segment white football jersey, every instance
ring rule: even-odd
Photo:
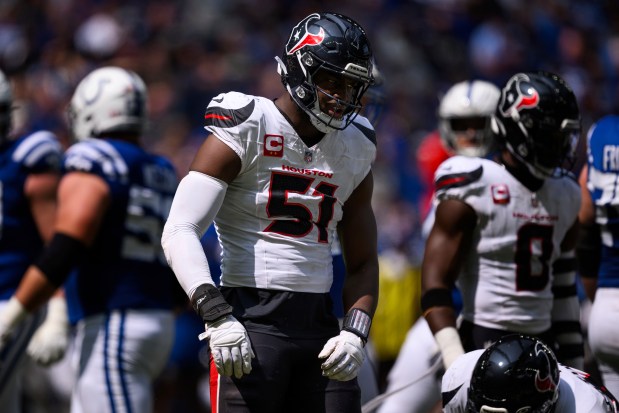
[[[556,407],[555,412],[568,413],[616,413],[616,405],[614,400],[607,396],[589,380],[590,374],[559,364],[560,375],[559,390],[559,396]],[[468,391],[473,371],[477,362],[485,350],[476,350],[459,356],[447,370],[442,379],[441,391],[443,395],[443,413],[467,413]]]
[[[215,219],[215,225],[222,249],[222,268],[221,285],[231,287],[250,287],[316,293],[328,293],[333,279],[331,245],[335,236],[336,225],[342,218],[342,207],[353,191],[369,172],[376,155],[375,132],[367,119],[359,115],[347,129],[329,133],[316,145],[308,148],[271,99],[230,92],[215,97],[208,106],[205,117],[207,129],[238,154],[242,163],[241,172],[228,187],[223,204]]]
[[[455,156],[442,163],[435,173],[435,202],[447,199],[457,199],[466,203],[474,209],[477,215],[477,222],[471,246],[457,283],[462,293],[463,303],[462,315],[464,319],[483,327],[532,334],[540,333],[550,328],[553,297],[551,289],[553,280],[552,265],[560,253],[560,245],[567,231],[575,222],[580,205],[580,191],[577,183],[571,178],[566,176],[546,179],[541,188],[536,192],[530,191],[507,171],[502,165],[487,159]]]

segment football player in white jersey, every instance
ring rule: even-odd
[[[168,261],[191,302],[204,321],[211,354],[211,403],[213,412],[360,412],[360,397],[356,377],[365,355],[363,349],[376,305],[378,285],[377,230],[371,203],[373,184],[371,166],[376,154],[375,132],[367,119],[358,115],[363,94],[372,83],[372,51],[365,31],[349,17],[332,13],[313,13],[294,26],[282,57],[275,58],[286,91],[275,100],[233,92],[221,94],[210,101],[204,118],[209,133],[177,191],[161,241]],[[333,276],[331,243],[337,230],[348,270],[344,288],[345,321],[340,331],[329,294]],[[220,289],[214,286],[199,239],[213,219],[222,249]]]
[[[619,274],[617,270],[619,262],[619,214],[619,198],[617,191],[619,172],[619,115],[607,115],[596,122],[590,129],[587,139],[587,162],[581,174],[581,187],[584,191],[582,207],[580,212],[581,234],[577,250],[580,275],[588,297],[593,303],[589,316],[588,333],[588,341],[599,368],[605,386],[615,395],[619,394],[619,328],[615,325],[619,312]]]
[[[539,339],[523,335],[513,334],[500,339],[485,350],[475,350],[458,357],[443,376],[441,388],[445,413],[503,413],[520,412],[541,413],[617,413],[618,406],[616,398],[604,388],[593,384],[588,373],[558,363],[552,350]]]
[[[440,380],[443,370],[439,369],[431,374],[427,374],[436,363],[440,363],[440,353],[428,324],[424,317],[420,317],[410,329],[388,376],[388,385],[384,394],[394,393],[386,398],[378,410],[379,413],[425,413],[431,411],[440,411]],[[472,156],[485,156],[490,153],[494,144],[494,138],[490,123],[501,94],[497,86],[489,82],[480,80],[458,82],[451,86],[440,101],[438,112],[440,137],[444,147],[453,155]],[[422,227],[428,231],[434,223],[434,210],[432,207]]]
[[[484,348],[506,334],[516,332],[540,337],[557,349],[560,359],[575,367],[582,367],[584,349],[579,320],[580,310],[575,284],[575,259],[558,261],[559,256],[573,255],[578,227],[577,217],[581,196],[578,184],[560,165],[574,154],[580,131],[579,109],[573,92],[560,76],[544,72],[514,74],[503,87],[492,125],[501,149],[493,159],[455,156],[442,163],[435,175],[436,219],[428,238],[422,265],[422,309],[436,340],[446,369],[463,352]],[[452,304],[451,289],[456,282],[463,298],[462,322],[456,330],[456,314]]]

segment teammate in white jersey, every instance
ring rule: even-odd
[[[410,329],[401,347],[396,360],[388,375],[388,384],[384,395],[392,394],[386,398],[378,410],[379,413],[425,413],[431,411],[440,411],[440,380],[443,369],[429,373],[436,362],[440,363],[440,353],[427,322],[424,317],[420,317]],[[490,126],[491,117],[494,113],[500,96],[500,90],[492,83],[481,80],[459,82],[451,86],[442,98],[438,110],[440,138],[444,147],[451,155],[474,156],[485,156],[490,153],[494,143],[494,137]],[[422,226],[429,232],[434,220],[434,209],[431,209]]]
[[[575,260],[562,261],[563,268],[557,263],[561,254],[573,254],[578,226],[577,216],[580,205],[580,190],[575,180],[559,167],[573,155],[580,131],[580,116],[575,96],[564,80],[553,74],[539,73],[519,73],[511,77],[503,88],[492,124],[501,148],[494,160],[456,156],[442,163],[435,175],[436,199],[436,219],[428,238],[422,268],[422,307],[441,353],[446,368],[465,351],[484,348],[505,334],[515,332],[538,336],[557,348],[560,359],[576,367],[582,366],[583,342],[579,321],[580,311],[575,285]],[[456,317],[451,298],[451,289],[456,282],[463,296],[462,323],[456,330]]]
[[[596,122],[589,131],[587,143],[587,162],[581,174],[581,183],[583,191],[583,206],[580,213],[581,227],[581,235],[578,250],[579,271],[588,297],[593,303],[589,317],[588,332],[588,341],[597,363],[605,385],[614,395],[619,394],[619,329],[615,323],[619,314],[619,266],[619,198],[617,191],[619,172],[619,115],[607,115]]]
[[[517,412],[540,413],[616,413],[618,407],[617,400],[604,387],[598,387],[591,382],[588,373],[558,363],[554,354],[540,339],[515,334],[506,336],[493,344],[487,350],[476,350],[465,354],[456,359],[444,375],[442,381],[443,413],[513,413]]]
[[[364,358],[363,349],[376,305],[378,285],[376,225],[371,205],[373,182],[371,166],[377,152],[373,126],[359,114],[363,94],[372,83],[372,52],[365,31],[349,17],[332,13],[313,13],[294,26],[282,57],[276,59],[286,92],[274,100],[229,91],[211,100],[205,115],[206,129],[211,132],[197,154],[186,177],[180,182],[161,241],[169,263],[198,313],[204,320],[211,353],[211,404],[214,412],[360,412],[360,399],[356,376]],[[344,295],[345,316],[341,332],[329,296],[333,275],[331,246],[337,229],[347,267]],[[222,246],[220,290],[214,286],[199,239],[213,220]]]

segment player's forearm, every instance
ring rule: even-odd
[[[57,289],[56,285],[51,282],[40,269],[35,266],[30,266],[26,272],[15,294],[15,296],[28,312],[32,312],[39,308],[53,296]]]
[[[553,306],[551,314],[553,332],[558,345],[557,358],[563,363],[581,369],[584,355],[584,340],[580,323],[580,302],[577,294],[576,279],[576,265],[574,251],[566,251],[553,264],[554,276],[552,289],[553,295]]]
[[[343,299],[345,311],[349,311],[352,308],[358,308],[373,316],[377,305],[379,287],[378,264],[368,263],[354,273],[348,273],[344,282]]]
[[[192,171],[179,184],[162,236],[162,246],[168,263],[173,270],[180,284],[188,297],[192,298],[197,288],[202,285],[207,284],[214,285],[200,239],[213,221],[223,202],[227,187],[227,183],[201,173]]]

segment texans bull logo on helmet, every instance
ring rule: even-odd
[[[554,378],[551,373],[550,360],[548,360],[548,354],[544,350],[541,343],[536,343],[535,349],[536,355],[540,355],[545,358],[547,362],[544,371],[538,370],[535,377],[535,387],[537,391],[541,393],[546,392],[554,392],[556,389],[558,384]]]
[[[501,100],[499,105],[499,109],[504,117],[513,117],[515,113],[517,113],[526,108],[534,108],[539,104],[540,98],[538,91],[533,87],[528,76],[522,73],[511,78],[503,90]]]
[[[295,26],[291,33],[290,38],[286,45],[286,51],[288,55],[292,55],[305,46],[315,46],[321,44],[325,38],[325,32],[322,26],[317,34],[311,33],[308,29],[312,21],[318,20],[322,19],[318,13],[315,13],[310,15]]]

